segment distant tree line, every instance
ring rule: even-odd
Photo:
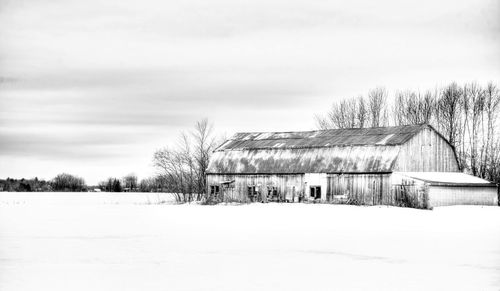
[[[30,179],[17,179],[9,178],[5,179],[0,179],[0,191],[19,192],[49,192],[53,191],[58,192],[76,192],[93,191],[98,188],[100,191],[115,192],[135,192],[147,189],[140,189],[137,180],[137,176],[133,174],[129,174],[121,179],[115,178],[108,178],[105,182],[100,182],[98,186],[87,186],[84,179],[80,177],[66,173],[58,174],[58,175],[51,180],[39,180],[38,178]],[[146,192],[150,192],[153,190],[148,188]]]
[[[52,186],[50,181],[40,180],[36,177],[32,179],[14,179],[10,177],[6,179],[0,179],[0,191],[19,192],[31,192],[36,191],[43,192],[52,191]]]
[[[136,174],[130,174],[120,179],[116,178],[109,178],[105,181],[101,182],[96,186],[87,186],[83,178],[71,174],[61,173],[51,180],[40,180],[36,177],[32,179],[16,179],[10,178],[4,179],[0,179],[0,191],[19,192],[49,192],[53,191],[60,192],[71,192],[94,191],[97,189],[108,192],[154,192],[157,190],[163,188],[152,185],[161,185],[164,183],[147,183],[144,181],[156,181],[157,178],[148,178],[143,180],[139,186]]]
[[[52,191],[65,192],[76,192],[87,191],[87,187],[83,178],[78,177],[70,174],[63,173],[58,175],[50,181],[40,180],[36,177],[33,179],[18,179],[8,178],[4,180],[0,179],[0,191],[21,192],[48,192]]]
[[[99,182],[98,187],[101,191],[112,192],[135,192],[139,191],[137,180],[139,180],[135,174],[130,174],[120,179],[111,177],[104,181]]]
[[[101,191],[110,192],[122,192],[123,190],[122,184],[120,180],[119,179],[110,177],[105,181],[100,182],[99,184],[99,188]]]
[[[499,129],[500,95],[498,86],[490,82],[484,86],[476,83],[469,83],[461,85],[453,82],[443,88],[421,92],[411,90],[399,91],[390,97],[384,88],[377,88],[372,90],[365,96],[346,98],[334,102],[326,114],[316,116],[317,126],[321,129],[374,127],[394,125],[405,125],[426,123],[431,125],[447,138],[456,151],[460,169],[476,176],[500,183],[500,133]]]

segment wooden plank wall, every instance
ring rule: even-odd
[[[389,205],[420,208],[445,205],[466,204],[498,205],[497,189],[486,187],[439,187],[424,185],[392,185],[391,174],[327,174],[326,202],[333,203],[348,203],[362,205]],[[248,186],[256,186],[260,192],[267,193],[267,187],[276,187],[281,200],[293,201],[293,195],[298,196],[305,193],[303,174],[263,175],[221,175],[207,174],[207,181],[208,188],[212,185],[220,185],[222,190],[221,182],[235,180],[231,187],[224,189],[224,201],[232,201],[249,202],[248,191]]]
[[[455,172],[459,171],[458,165],[452,148],[442,137],[433,130],[429,128],[425,128],[406,143],[402,145],[395,169],[395,171],[410,172]]]
[[[349,203],[361,205],[396,205],[397,200],[391,184],[391,174],[327,174],[326,202],[333,203]],[[293,201],[293,196],[297,197],[302,194],[307,201],[306,189],[304,187],[304,175],[300,174],[272,175],[221,175],[209,174],[207,177],[207,185],[221,185],[221,182],[235,180],[229,188],[224,188],[224,201],[231,201],[250,202],[248,195],[248,186],[258,186],[257,191],[267,193],[267,187],[277,187],[278,195],[284,200]]]
[[[304,174],[284,174],[262,175],[234,175],[212,174],[207,174],[207,180],[208,192],[211,185],[220,185],[221,182],[234,180],[234,183],[224,190],[224,199],[228,201],[232,201],[249,202],[248,191],[248,187],[255,186],[257,191],[261,193],[267,193],[268,187],[276,187],[278,194],[282,200],[288,200],[292,201],[293,195],[297,196],[304,193]]]
[[[363,205],[367,205],[390,204],[391,194],[391,185],[390,174],[329,174],[327,178],[327,201],[334,203],[347,203]]]

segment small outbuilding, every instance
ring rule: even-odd
[[[496,184],[460,172],[455,151],[446,139],[429,124],[418,125],[353,129],[340,129],[298,132],[282,132],[238,133],[218,147],[210,160],[207,172],[207,192],[211,198],[227,201],[252,201],[323,202],[365,205],[392,205],[422,208],[445,205],[467,204],[498,205],[498,192]]]

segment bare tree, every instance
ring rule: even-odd
[[[479,153],[479,134],[481,127],[482,119],[481,119],[484,107],[484,99],[485,95],[483,90],[477,83],[471,83],[463,87],[463,102],[465,118],[466,123],[463,125],[467,132],[469,149],[468,152],[469,163],[468,163],[473,175],[477,175],[481,176],[481,174],[478,170],[478,160],[482,160]]]
[[[167,148],[162,149],[158,150],[154,153],[153,162],[154,166],[159,170],[158,176],[166,181],[166,189],[171,192],[174,196],[177,202],[185,202],[184,198],[186,193],[185,180],[185,170],[183,161],[184,161],[182,153],[178,151]]]
[[[321,130],[325,130],[330,129],[332,128],[330,123],[327,117],[319,114],[317,114],[313,117],[315,118],[317,128]]]
[[[206,190],[206,172],[211,154],[215,148],[215,141],[212,133],[213,129],[206,118],[196,123],[194,130],[189,133],[191,134],[182,133],[180,141],[175,148],[164,148],[156,151],[153,157],[153,164],[159,171],[159,175],[165,182],[167,190],[172,192],[178,202],[188,202],[193,200],[194,194],[197,200],[201,199]]]
[[[498,147],[499,143],[495,143],[498,137],[495,135],[496,131],[496,125],[498,120],[498,116],[500,104],[500,93],[497,87],[491,82],[487,84],[484,93],[485,95],[484,106],[487,122],[485,149],[484,158],[482,163],[484,168],[483,172],[485,172],[487,179],[493,180],[496,174],[493,171],[494,168],[500,166],[499,160],[500,156],[500,147]]]
[[[368,113],[367,103],[363,97],[359,96],[360,97],[343,99],[333,103],[330,109],[325,116],[317,115],[316,118],[316,122],[319,128],[323,129],[346,128],[361,128],[367,125],[369,117]]]
[[[352,128],[356,127],[356,115],[357,107],[356,101],[353,97],[348,99],[344,99],[337,103],[333,104],[330,112],[329,113],[329,117],[330,121],[334,128]]]
[[[407,120],[405,117],[406,107],[407,101],[406,92],[404,92],[400,91],[396,93],[394,103],[392,109],[392,111],[393,121],[395,125],[405,125],[407,124]]]
[[[359,128],[364,128],[369,122],[368,110],[367,106],[367,102],[366,102],[364,97],[360,95],[357,99],[357,108],[356,112],[357,124]]]
[[[402,125],[417,124],[430,123],[435,111],[436,100],[432,93],[429,91],[423,94],[408,90],[408,91],[401,92],[396,93],[394,106],[393,109],[393,117],[396,125]]]
[[[491,181],[498,183],[500,183],[500,138],[499,138],[495,141],[491,143],[493,144],[491,147],[490,160],[488,164],[487,172],[488,174],[487,178]]]
[[[141,180],[138,185],[138,188],[140,192],[156,192],[158,188],[157,185],[157,181],[155,177],[151,177],[142,179]]]
[[[85,191],[86,189],[86,185],[84,179],[70,174],[62,173],[63,174],[59,174],[52,180],[51,185],[52,183],[52,188],[56,191],[74,192],[78,192]]]
[[[372,90],[368,93],[368,113],[371,123],[371,127],[375,127],[386,126],[388,123],[387,100],[387,91],[383,88],[379,87]]]
[[[185,197],[185,201],[190,202],[192,201],[194,191],[198,192],[202,189],[197,189],[195,182],[197,179],[196,174],[195,163],[195,159],[192,152],[191,146],[191,142],[186,134],[182,132],[181,137],[182,142],[180,147],[181,151],[180,153],[181,155],[182,161],[184,165],[186,173],[185,172],[186,180],[186,189],[187,193],[184,193]]]
[[[460,101],[462,97],[462,91],[456,83],[452,83],[443,90],[440,95],[437,106],[438,110],[438,119],[439,129],[444,133],[451,145],[456,147],[457,139],[460,130],[459,126],[460,110]]]
[[[194,131],[192,133],[194,140],[194,159],[197,164],[197,177],[198,195],[197,199],[201,199],[201,195],[205,193],[206,189],[206,172],[211,154],[215,148],[216,144],[215,139],[213,132],[213,125],[209,123],[208,119],[204,118],[196,123]]]

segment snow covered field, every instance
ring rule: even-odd
[[[347,289],[394,290],[500,290],[500,207],[460,206],[436,208],[432,211],[385,207],[363,207],[332,205],[281,204],[222,205],[214,206],[157,204],[170,198],[167,194],[51,193],[0,193],[0,291],[21,290],[343,290]]]

